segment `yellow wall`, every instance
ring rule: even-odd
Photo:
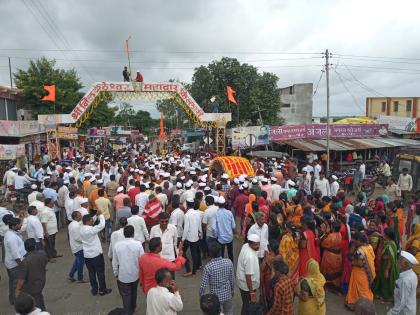
[[[420,109],[414,97],[393,97],[389,98],[381,97],[373,98],[366,98],[366,115],[371,118],[377,118],[381,115],[386,115],[404,117],[413,117],[413,112],[416,113],[416,118],[420,118]],[[406,112],[407,101],[411,101],[411,111]],[[394,102],[398,102],[398,111],[394,111]],[[382,105],[384,101],[385,105],[384,111],[382,111]],[[413,108],[417,105],[417,109]],[[389,109],[387,108],[389,105]]]

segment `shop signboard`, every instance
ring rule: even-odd
[[[232,130],[232,148],[234,149],[266,145],[269,143],[270,129],[269,125],[264,125],[260,126],[254,126],[234,128]]]
[[[46,125],[69,124],[74,123],[74,122],[70,114],[50,114],[48,115],[38,115],[38,120],[39,124]]]
[[[295,125],[273,126],[270,127],[270,140],[275,141],[299,139],[326,139],[327,135],[327,124],[308,124],[306,125]],[[388,124],[330,124],[330,138],[365,138],[382,136],[386,136],[388,132]]]
[[[4,136],[17,137],[34,134],[38,133],[45,132],[45,126],[38,123],[39,122],[34,120],[24,121],[16,121],[4,120],[0,120],[0,135]]]
[[[111,135],[111,131],[110,128],[107,128],[99,129],[95,127],[96,128],[92,128],[88,129],[88,136],[91,137],[107,137]]]
[[[62,139],[70,140],[74,140],[78,139],[78,128],[73,127],[69,127],[59,126],[57,129],[57,138]]]
[[[406,131],[409,132],[420,132],[420,130],[417,130],[416,119],[416,118],[405,117],[380,115],[377,121],[378,121],[379,124],[388,124],[391,131],[393,129]]]
[[[12,145],[0,144],[0,160],[13,160],[23,156],[25,156],[25,146],[24,144]]]

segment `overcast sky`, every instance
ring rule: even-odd
[[[355,0],[349,1],[257,0],[122,0],[116,1],[100,0],[0,0],[0,85],[9,85],[8,56],[12,57],[12,72],[17,68],[26,68],[29,59],[44,56],[57,59],[58,65],[67,68],[75,67],[86,87],[97,81],[121,81],[122,67],[127,64],[123,41],[130,36],[130,49],[132,53],[132,71],[141,70],[146,81],[165,81],[172,78],[190,82],[195,67],[206,64],[223,56],[230,56],[257,66],[259,70],[273,72],[279,77],[279,86],[284,87],[295,83],[312,82],[316,88],[325,62],[321,54],[327,47],[333,55],[331,70],[331,113],[337,115],[359,115],[364,113],[366,96],[419,96],[420,62],[420,1]],[[326,111],[325,74],[314,97],[313,115],[324,115]],[[154,116],[158,115],[152,104],[137,102],[135,108],[149,110]]]

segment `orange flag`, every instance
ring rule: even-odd
[[[227,95],[229,102],[234,103],[232,104],[238,105],[236,100],[235,99],[234,95],[236,92],[231,88],[233,87],[228,86],[226,87]]]
[[[125,42],[125,49],[126,53],[129,53],[129,42],[128,44],[129,40],[130,39],[126,39]]]
[[[41,99],[44,101],[48,101],[55,102],[56,100],[56,92],[55,85],[51,85],[47,86],[44,86],[44,90],[45,90],[50,93],[48,93],[48,94]]]
[[[168,138],[165,132],[164,125],[164,119],[162,114],[161,113],[160,122],[160,132],[159,137],[165,139],[167,139]]]

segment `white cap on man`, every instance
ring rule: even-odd
[[[117,189],[117,192],[123,192],[124,191],[124,187],[123,186],[119,186]]]
[[[410,264],[415,265],[419,263],[417,259],[416,260],[415,256],[410,253],[406,251],[401,251],[401,257],[405,258]]]
[[[37,190],[38,186],[36,184],[32,184],[31,187],[32,190]]]
[[[337,180],[339,178],[335,175],[333,175],[331,177],[333,180]]]
[[[225,174],[222,174],[221,178],[224,179],[228,179],[229,178],[228,174],[224,173]]]
[[[248,241],[254,242],[255,243],[259,243],[260,241],[260,237],[256,234],[252,234],[248,236]]]

